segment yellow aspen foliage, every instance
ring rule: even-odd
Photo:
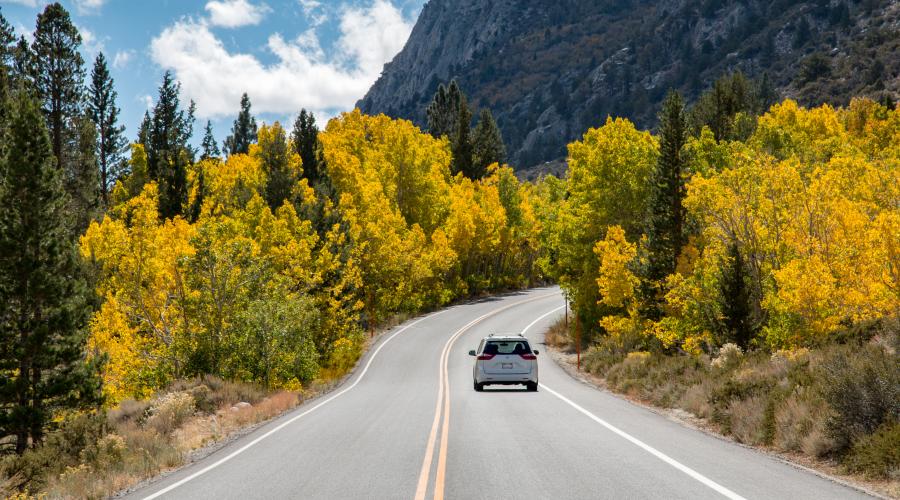
[[[103,275],[98,284],[98,292],[108,300],[92,330],[92,342],[105,347],[113,367],[132,367],[134,362],[130,357],[137,355],[153,373],[135,377],[126,376],[113,372],[106,375],[116,394],[139,395],[181,373],[183,361],[179,354],[188,341],[185,332],[188,321],[181,308],[189,296],[184,281],[184,260],[195,253],[190,241],[195,229],[178,217],[158,223],[158,188],[152,183],[146,185],[142,193],[118,209],[129,223],[106,216],[101,223],[93,222],[81,240],[81,252],[87,258],[97,260]],[[134,332],[122,336],[102,330],[126,317]],[[113,347],[113,341],[122,343]]]
[[[596,256],[593,251],[595,243],[605,236],[608,226],[619,225],[624,233],[635,240],[640,238],[642,227],[641,217],[646,211],[650,174],[655,167],[658,154],[658,141],[647,132],[638,131],[629,120],[609,118],[602,127],[589,130],[582,139],[569,145],[568,197],[561,202],[553,224],[555,232],[552,251],[556,257],[555,267],[560,284],[568,293],[579,315],[586,324],[596,324],[602,314],[599,308],[600,294],[597,285],[597,273]]]
[[[594,250],[600,261],[599,276],[596,280],[601,294],[601,303],[608,306],[617,308],[626,307],[634,298],[635,290],[639,283],[638,279],[630,269],[637,255],[636,245],[629,243],[626,239],[624,231],[619,225],[608,227],[606,237],[595,245]]]

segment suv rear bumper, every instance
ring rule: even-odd
[[[487,374],[480,370],[478,370],[475,375],[475,382],[478,383],[488,385],[510,385],[530,383],[537,383],[538,381],[536,370],[529,373],[511,374]]]

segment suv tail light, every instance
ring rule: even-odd
[[[535,355],[533,354],[522,354],[520,355],[523,359],[528,360],[535,360],[537,359]]]
[[[496,355],[492,354],[482,354],[477,357],[477,360],[490,360]]]

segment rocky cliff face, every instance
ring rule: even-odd
[[[780,93],[809,105],[825,102],[841,105],[855,95],[897,97],[900,90],[900,2],[893,0],[820,0],[803,2],[784,0],[620,0],[430,0],[425,6],[404,50],[396,56],[358,106],[365,112],[407,118],[424,126],[426,107],[438,85],[456,78],[475,109],[487,107],[494,112],[508,147],[511,164],[525,168],[565,156],[565,145],[590,127],[601,124],[607,115],[627,116],[645,128],[653,126],[658,105],[669,88],[679,89],[691,101],[720,75],[737,70],[757,79],[766,73]]]

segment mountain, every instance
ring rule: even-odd
[[[491,108],[503,132],[511,164],[524,168],[565,157],[565,145],[610,115],[627,116],[642,127],[653,127],[661,99],[669,88],[679,89],[690,103],[719,76],[738,70],[755,79],[767,78],[782,97],[791,97],[806,105],[826,102],[840,106],[856,95],[897,98],[900,93],[900,2],[893,0],[819,0],[815,1],[761,0],[430,0],[425,6],[404,49],[384,69],[383,74],[357,106],[363,111],[410,119],[424,128],[426,107],[439,84],[455,78],[475,108]]]

